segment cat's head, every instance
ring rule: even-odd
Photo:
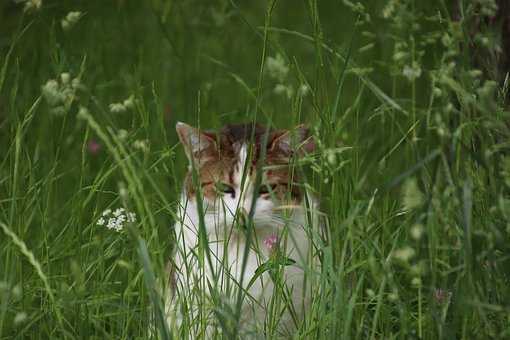
[[[197,183],[201,188],[206,215],[206,223],[213,218],[223,224],[232,224],[236,216],[247,214],[250,210],[255,196],[253,221],[257,227],[281,222],[281,213],[286,208],[300,206],[303,199],[303,190],[293,166],[298,158],[314,149],[314,143],[307,129],[301,125],[291,130],[271,130],[259,125],[247,124],[227,125],[218,131],[203,131],[183,123],[177,123],[176,129],[189,161],[188,173],[184,185],[184,194],[192,205],[196,201]],[[262,165],[261,186],[256,187],[256,174],[259,161]],[[196,183],[193,179],[193,170],[197,174]]]

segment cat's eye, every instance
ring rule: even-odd
[[[235,198],[235,189],[231,186],[225,183],[216,183],[216,189],[219,193],[223,194],[227,194],[231,195],[232,198]]]
[[[275,191],[277,187],[277,184],[264,184],[266,185],[261,185],[261,187],[259,189],[259,195],[265,195],[271,193]]]

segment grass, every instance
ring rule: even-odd
[[[321,267],[312,304],[295,338],[388,339],[414,338],[425,339],[502,339],[510,337],[510,228],[510,174],[508,110],[508,75],[497,68],[499,39],[496,24],[491,25],[481,16],[490,16],[490,0],[479,11],[478,0],[461,2],[461,20],[453,20],[455,9],[442,0],[421,2],[411,0],[357,3],[353,1],[256,2],[249,4],[232,1],[199,2],[145,1],[43,1],[40,9],[24,12],[23,5],[6,2],[0,5],[0,310],[0,338],[148,338],[150,327],[156,327],[161,338],[183,337],[191,327],[204,327],[205,319],[177,330],[160,321],[162,302],[158,285],[173,248],[172,228],[187,162],[174,130],[177,121],[214,129],[226,123],[256,121],[285,129],[305,122],[316,134],[318,153],[305,166],[308,187],[320,198],[322,212],[327,216],[326,237],[316,240]],[[119,233],[96,224],[104,210],[121,207],[136,213],[136,221]],[[236,333],[235,323],[219,322],[218,336]],[[62,27],[62,21],[70,11],[81,11],[78,22]],[[219,306],[224,315],[238,316],[233,306]],[[267,323],[268,335],[275,331],[273,311]],[[284,292],[275,295],[275,303],[285,303]]]

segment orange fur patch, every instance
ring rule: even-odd
[[[244,169],[239,169],[239,153],[241,146],[245,144],[251,146],[252,154],[247,171],[250,178],[255,178],[256,167],[262,154],[263,141],[266,129],[259,125],[228,125],[217,133],[208,131],[203,133],[203,137],[215,141],[207,144],[208,146],[196,153],[194,160],[198,174],[198,180],[203,192],[204,198],[211,201],[215,200],[219,194],[216,188],[216,183],[222,183],[233,186],[240,185],[234,182],[234,173]],[[268,133],[264,165],[263,184],[271,187],[273,195],[282,200],[286,198],[296,202],[301,202],[301,190],[294,184],[299,182],[289,162],[291,158],[287,144],[280,148],[279,144],[289,131],[282,130],[268,131]],[[190,170],[186,177],[185,184],[186,192],[189,199],[193,199],[196,194],[196,188],[192,179],[192,174]]]

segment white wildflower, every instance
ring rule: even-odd
[[[434,87],[433,92],[433,94],[434,96],[439,98],[440,97],[441,97],[443,92],[442,91],[440,88]]]
[[[99,218],[96,224],[99,226],[106,226],[106,228],[119,232],[122,231],[126,223],[132,223],[136,222],[136,214],[128,211],[121,207],[116,209],[112,212],[111,208],[106,210],[102,213],[102,217]]]
[[[61,76],[60,74],[62,84],[68,84],[70,80],[71,77],[69,73],[67,72],[63,72],[65,73],[61,73]]]
[[[408,211],[416,208],[422,205],[423,201],[424,201],[424,197],[423,193],[419,190],[418,184],[415,178],[409,178],[404,184],[402,192],[403,194],[403,205],[404,209]]]
[[[134,108],[135,100],[133,94],[126,99],[121,102],[113,103],[112,102],[109,106],[110,112],[115,113],[119,113],[124,112],[130,109]]]
[[[275,90],[273,90],[275,94],[279,95],[285,93],[286,89],[286,86],[282,84],[277,84],[274,89]]]
[[[27,314],[24,312],[20,312],[16,314],[14,318],[14,324],[17,325],[23,323],[27,318]]]
[[[123,104],[126,109],[130,109],[134,108],[135,101],[134,99],[134,95],[131,95],[131,96],[124,100],[123,103]]]
[[[397,291],[394,291],[388,294],[388,300],[392,302],[396,302],[398,299],[399,298],[398,293]]]
[[[77,89],[81,88],[82,87],[81,80],[79,77],[77,77],[73,79],[71,83],[71,87],[76,90]]]
[[[72,28],[80,19],[82,17],[82,13],[78,11],[72,11],[67,14],[65,18],[61,20],[61,25],[63,29],[67,31],[68,30]]]
[[[289,70],[289,68],[287,64],[281,54],[278,54],[274,57],[268,57],[266,61],[266,68],[269,75],[275,79],[279,80],[281,83],[287,77]]]
[[[128,212],[127,219],[128,222],[132,223],[136,221],[136,214],[132,212]]]
[[[66,19],[67,20],[70,22],[77,22],[80,18],[82,15],[83,14],[79,11],[72,11],[67,14]]]
[[[113,212],[113,215],[116,217],[118,217],[122,215],[124,211],[124,208],[119,208],[117,209]]]
[[[336,150],[334,149],[326,149],[324,153],[325,153],[326,157],[328,163],[333,166],[336,165],[337,161]]]
[[[422,71],[420,66],[415,62],[413,62],[413,63],[410,67],[409,65],[405,65],[403,69],[403,74],[409,81],[413,81],[421,76]]]
[[[284,94],[290,99],[292,96],[294,91],[293,90],[291,86],[287,86],[282,84],[277,84],[273,90],[276,95],[284,95]]]
[[[417,287],[421,286],[422,282],[420,278],[416,277],[412,279],[411,284],[416,287]]]
[[[441,39],[442,44],[446,47],[448,47],[452,45],[453,39],[448,33],[444,33]]]
[[[483,16],[492,17],[496,16],[498,9],[498,5],[495,0],[479,0],[479,4],[481,13]]]
[[[20,3],[24,2],[25,3],[24,10],[25,12],[29,12],[33,11],[38,10],[41,8],[42,4],[42,0],[19,0],[16,2]]]
[[[469,71],[469,75],[474,78],[478,78],[482,76],[483,74],[481,70],[477,69],[472,69],[474,70]]]
[[[117,224],[119,225],[123,225],[126,220],[126,219],[125,215],[119,215],[117,218]]]
[[[395,251],[394,252],[392,256],[394,258],[403,262],[407,262],[412,258],[414,257],[415,253],[414,249],[408,246],[407,246],[405,247],[404,247]]]
[[[398,0],[390,0],[383,9],[382,12],[382,17],[386,19],[391,17],[395,10],[398,4]]]
[[[308,85],[306,84],[302,84],[299,88],[298,92],[300,96],[304,97],[309,93],[310,89]]]
[[[71,81],[71,74],[63,71],[57,79],[51,79],[41,86],[41,92],[43,97],[51,107],[51,112],[55,114],[63,114],[69,110],[71,105],[76,98],[75,92],[76,92],[78,86],[74,86],[76,78]]]
[[[394,61],[398,61],[402,60],[408,56],[408,53],[403,51],[397,51],[392,57]]]
[[[133,147],[136,149],[140,150],[144,152],[148,152],[149,150],[149,141],[145,139],[143,140],[135,140],[133,143]]]
[[[414,224],[416,225],[413,225],[410,231],[411,237],[416,240],[420,240],[424,232],[424,230],[423,225],[419,224]]]
[[[118,224],[116,218],[109,218],[106,226],[109,230],[110,229],[117,231],[120,231],[121,229],[121,228]]]
[[[50,105],[55,105],[63,101],[63,96],[60,90],[60,88],[59,84],[56,80],[52,79],[49,79],[42,87],[42,94],[43,96]]]
[[[126,111],[126,107],[121,103],[111,103],[109,106],[110,112],[115,113],[119,113],[124,112]]]
[[[67,31],[68,30],[71,28],[69,23],[64,19],[61,21],[61,25],[63,29],[63,30]]]

